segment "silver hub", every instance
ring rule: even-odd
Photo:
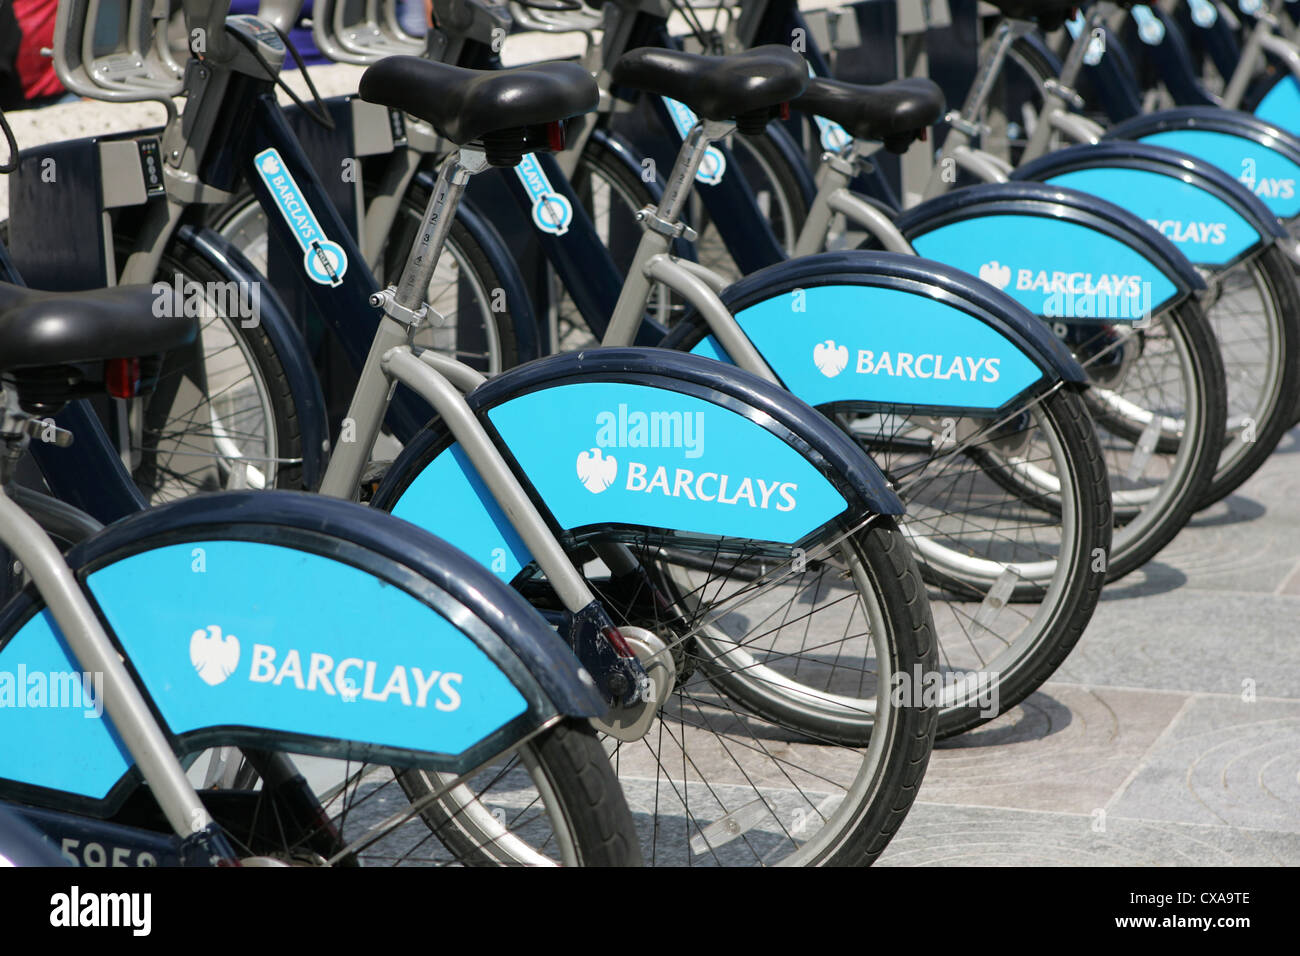
[[[633,626],[621,626],[619,630],[645,670],[648,680],[641,689],[639,700],[631,706],[615,706],[604,719],[591,719],[592,726],[598,731],[627,742],[640,740],[649,729],[656,714],[675,686],[676,672],[671,651],[666,643],[650,630]]]

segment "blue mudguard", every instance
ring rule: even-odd
[[[1224,269],[1258,252],[1287,233],[1263,202],[1221,169],[1189,155],[1139,142],[1105,142],[1071,147],[1051,153],[1014,171],[1013,180],[1037,181],[1091,193],[1136,214],[1171,241],[1193,264]]]
[[[498,443],[543,515],[568,539],[626,529],[669,533],[681,547],[705,538],[711,550],[719,537],[766,543],[787,552],[829,523],[856,523],[871,514],[900,514],[903,508],[872,461],[832,423],[779,388],[733,368],[673,350],[617,348],[554,356],[503,373],[469,395],[470,404]],[[406,447],[371,503],[447,538],[509,582],[533,561],[459,447],[435,427]]]
[[[1211,107],[1181,107],[1136,117],[1112,128],[1105,135],[1105,140],[1133,140],[1187,153],[1218,167],[1245,185],[1280,219],[1285,220],[1300,216],[1300,140],[1283,128],[1246,113]]]
[[[1092,195],[1069,189],[1037,183],[976,184],[923,203],[901,215],[896,223],[920,255],[952,265],[1001,288],[1036,315],[1080,321],[1135,322],[1177,304],[1205,286],[1189,261],[1165,238],[1132,213]]]
[[[990,415],[1065,381],[1083,383],[1086,374],[1046,326],[1009,297],[949,266],[911,256],[880,252],[851,251],[803,257],[759,271],[728,288],[722,298],[740,326],[784,385],[799,398],[818,407],[840,404],[895,409],[901,406]],[[723,361],[731,361],[697,314],[681,321],[663,344]]]
[[[1285,73],[1263,94],[1252,113],[1262,121],[1288,131],[1294,135],[1300,135],[1300,83],[1293,74]]]
[[[577,662],[544,620],[519,597],[445,543],[409,525],[355,504],[294,492],[234,492],[177,502],[120,522],[71,551],[69,558],[180,755],[228,744],[463,773],[508,748],[559,715],[594,716],[606,710],[598,694],[581,679]],[[0,614],[0,686],[5,732],[0,742],[0,797],[99,814],[112,813],[134,783],[130,759],[107,718],[95,714],[103,690],[81,676],[47,611],[25,595]],[[44,706],[34,706],[37,685]]]
[[[303,481],[306,488],[315,488],[322,476],[327,459],[329,434],[325,403],[317,376],[311,363],[309,350],[297,325],[273,287],[233,243],[213,230],[186,225],[178,230],[173,241],[203,258],[228,281],[260,284],[259,326],[269,338],[284,371],[297,411],[303,450]]]

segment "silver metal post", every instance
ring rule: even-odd
[[[421,308],[453,219],[457,205],[471,176],[488,167],[483,150],[462,147],[450,156],[444,163],[415,241],[395,290],[395,300],[398,305],[413,312]]]
[[[35,522],[0,488],[0,539],[23,565],[37,587],[80,666],[90,672],[104,674],[103,692],[105,713],[142,774],[173,830],[180,836],[188,836],[211,824],[211,819],[142,696],[56,545]]]
[[[448,380],[414,355],[408,347],[400,346],[387,351],[382,360],[384,373],[415,391],[430,403],[456,439],[485,485],[541,568],[568,610],[575,612],[589,605],[596,598],[563,549],[462,396]]]

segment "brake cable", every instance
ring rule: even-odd
[[[707,29],[688,0],[670,0],[671,7],[685,19],[690,30],[705,52],[722,53],[720,39],[716,33]]]
[[[8,174],[16,170],[19,164],[19,148],[12,130],[2,110],[0,110],[0,131],[2,131],[7,144],[8,158],[6,162],[0,165],[0,174]]]
[[[233,36],[243,44],[266,71],[268,79],[272,79],[306,115],[323,128],[332,132],[335,128],[335,124],[315,86],[299,53],[285,32],[273,23],[267,23],[279,37],[291,55],[309,90],[314,103],[318,110],[309,108],[285,82],[281,72],[274,70],[261,54],[253,40],[236,31],[229,31],[229,35]]]

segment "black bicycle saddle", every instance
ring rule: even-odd
[[[945,104],[941,88],[931,80],[919,78],[903,79],[879,85],[864,85],[823,78],[813,78],[801,97],[792,103],[793,107],[831,120],[843,127],[853,138],[883,142],[890,151],[902,152],[942,116]]]
[[[700,117],[714,121],[758,115],[765,124],[772,108],[793,100],[802,93],[808,82],[806,61],[787,46],[765,45],[731,56],[707,56],[654,47],[643,47],[625,53],[615,64],[611,77],[615,84],[672,98],[688,106]]]

